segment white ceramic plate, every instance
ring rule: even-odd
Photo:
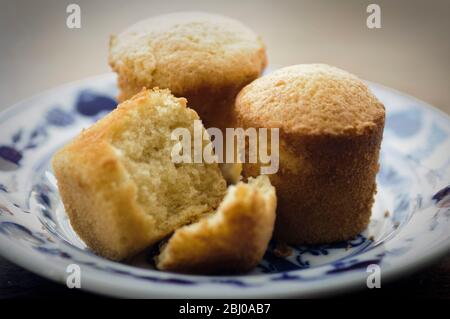
[[[115,107],[116,88],[114,75],[107,74],[57,88],[18,104],[0,114],[0,253],[10,260],[31,271],[62,283],[66,281],[66,268],[70,263],[81,266],[81,284],[83,289],[107,295],[129,297],[281,297],[308,296],[337,292],[350,287],[366,288],[367,266],[374,263],[381,267],[382,280],[408,272],[448,252],[450,245],[450,122],[449,117],[420,101],[376,84],[368,84],[387,109],[387,119],[381,157],[381,167],[378,177],[378,189],[370,226],[354,240],[330,245],[300,246],[292,247],[294,253],[286,258],[276,257],[271,244],[261,264],[250,274],[235,276],[192,276],[156,271],[152,266],[150,253],[144,254],[128,265],[109,261],[91,253],[73,231],[65,214],[50,166],[50,158],[54,152],[71,138]]]

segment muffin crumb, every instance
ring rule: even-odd
[[[227,194],[215,213],[195,223],[177,229],[167,243],[160,248],[161,253],[156,258],[156,267],[161,270],[198,274],[219,274],[243,272],[251,270],[260,262],[263,257],[272,234],[275,220],[276,198],[275,190],[267,176],[263,175],[253,179],[249,179],[248,183],[241,182],[228,188]]]
[[[275,247],[273,251],[274,255],[277,257],[283,258],[288,257],[291,255],[292,255],[292,248],[284,242],[277,242]]]

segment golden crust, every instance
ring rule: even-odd
[[[59,192],[73,228],[86,244],[98,254],[113,260],[118,260],[138,252],[146,246],[156,234],[148,231],[155,228],[155,223],[151,216],[145,215],[141,207],[136,203],[137,191],[136,186],[127,178],[122,165],[118,162],[107,143],[100,142],[96,144],[80,145],[65,149],[57,153],[53,159],[53,166],[58,183]],[[74,152],[77,148],[78,152]]]
[[[178,105],[193,119],[199,119],[195,111],[186,108],[186,100],[173,97],[168,90],[156,90],[145,90],[120,105],[112,112],[89,128],[85,130],[71,142],[65,146],[54,155],[52,162],[60,193],[67,213],[74,229],[90,248],[100,255],[115,260],[119,260],[133,255],[171,233],[175,228],[162,227],[139,201],[139,185],[135,182],[118,154],[119,150],[113,144],[113,140],[121,132],[128,132],[131,127],[138,126],[131,118],[131,113],[138,109],[147,108],[150,113],[160,107],[164,108],[165,103],[174,103]],[[204,211],[216,209],[225,192],[226,185],[217,165],[209,170],[217,176],[214,180],[217,190],[212,191],[209,203],[204,205]],[[179,226],[193,221],[195,216],[191,213]]]
[[[214,215],[204,218],[198,222],[178,229],[165,245],[161,249],[161,253],[156,259],[156,264],[159,269],[164,270],[187,273],[198,273],[205,274],[231,272],[242,272],[249,271],[257,265],[262,258],[272,234],[275,219],[276,199],[275,190],[266,176],[260,176],[255,179],[249,179],[249,185],[241,182],[234,186],[230,186],[226,196]]]
[[[239,22],[223,16],[198,12],[181,12],[153,17],[135,24],[117,36],[113,35],[110,40],[109,61],[112,68],[118,75],[118,80],[120,91],[119,100],[125,100],[140,91],[142,87],[154,87],[169,88],[174,95],[186,97],[195,108],[207,127],[215,126],[221,128],[229,123],[230,109],[234,102],[234,98],[241,88],[259,76],[265,67],[267,62],[264,45],[260,37]]]
[[[280,127],[280,167],[278,172],[270,177],[272,183],[277,189],[278,200],[277,219],[274,234],[275,238],[294,244],[305,244],[328,243],[352,238],[365,229],[369,222],[376,185],[375,179],[378,168],[379,151],[384,127],[384,107],[360,80],[344,71],[324,65],[305,65],[285,68],[257,80],[245,88],[238,96],[235,110],[239,125],[243,127]],[[244,176],[258,176],[260,164],[248,164],[244,165]]]
[[[279,127],[284,134],[301,135],[321,135],[325,134],[350,135],[359,134],[365,131],[374,129],[378,122],[384,119],[384,107],[368,89],[367,85],[354,75],[334,67],[323,64],[303,64],[282,68],[256,80],[244,88],[237,97],[236,112],[248,123],[256,127]]]

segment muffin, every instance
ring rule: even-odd
[[[385,118],[384,107],[361,80],[348,72],[323,64],[311,64],[286,67],[256,80],[247,86],[238,94],[234,111],[239,125],[245,128],[254,127],[279,128],[280,135],[279,150],[279,171],[269,177],[276,188],[278,200],[277,216],[274,237],[282,241],[293,244],[308,244],[327,243],[350,239],[365,229],[369,222],[376,186],[375,178],[379,166],[378,162]],[[260,171],[260,163],[244,164],[244,176],[257,176]]]
[[[251,270],[259,263],[263,256],[273,232],[275,218],[276,200],[275,190],[266,176],[261,176],[255,179],[250,178],[248,184],[242,182],[229,187],[227,194],[215,214],[204,218],[198,222],[178,229],[161,250],[161,254],[156,259],[156,265],[158,269],[178,272],[207,274],[218,273],[243,272]]]
[[[200,119],[195,111],[186,107],[186,99],[173,97],[168,90],[145,90],[119,105],[114,111],[83,132],[54,155],[52,162],[60,193],[66,212],[75,231],[95,253],[116,261],[129,257],[155,243],[182,226],[195,221],[217,209],[226,192],[226,183],[217,164],[195,163],[174,163],[171,159],[171,152],[177,142],[171,139],[171,133],[174,128],[185,128],[189,130],[193,139],[194,121]],[[211,146],[209,140],[203,140],[202,150]]]
[[[157,87],[170,89],[175,96],[186,98],[199,114],[206,127],[216,127],[223,129],[232,122],[231,111],[236,95],[240,89],[258,77],[266,65],[266,57],[264,45],[260,37],[239,22],[223,16],[198,12],[182,12],[153,17],[135,24],[116,36],[110,36],[109,63],[118,76],[118,83],[120,91],[119,98],[122,101],[131,97],[145,87],[149,88]]]

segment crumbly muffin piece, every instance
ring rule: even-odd
[[[67,213],[74,229],[90,248],[99,255],[115,260],[119,260],[133,255],[163,238],[178,228],[194,221],[217,208],[226,191],[226,183],[217,164],[193,163],[174,164],[171,159],[171,152],[175,143],[171,138],[172,129],[181,127],[189,129],[193,138],[193,122],[199,118],[195,111],[186,107],[186,99],[173,97],[168,90],[145,90],[119,105],[115,110],[79,135],[55,154],[52,162],[60,193]],[[205,148],[211,141],[203,141]]]
[[[251,127],[280,128],[280,143],[279,148],[280,168],[278,172],[270,176],[271,181],[277,189],[278,200],[277,219],[274,233],[274,237],[288,243],[296,244],[311,243],[327,243],[352,238],[366,228],[369,222],[376,186],[375,177],[379,167],[378,162],[385,118],[384,106],[370,91],[364,82],[348,72],[323,64],[311,64],[286,67],[256,80],[244,88],[238,95],[234,112],[239,126],[246,128]],[[244,176],[258,176],[261,164],[245,163],[244,168]]]
[[[120,90],[119,100],[128,99],[144,87],[151,88],[156,86],[170,89],[175,96],[185,97],[198,113],[207,127],[232,127],[231,110],[236,95],[241,88],[259,76],[266,65],[266,57],[264,45],[260,37],[238,21],[218,15],[199,12],[180,12],[153,17],[136,23],[118,35],[113,35],[110,40],[109,61],[112,68],[118,75],[118,82]]]
[[[260,176],[255,179],[250,178],[248,184],[241,182],[229,187],[227,194],[216,213],[202,219],[199,222],[179,228],[161,249],[161,253],[156,259],[156,264],[159,269],[177,272],[206,274],[234,272],[244,272],[252,269],[259,263],[262,258],[272,234],[275,219],[276,201],[275,190],[267,176]]]

